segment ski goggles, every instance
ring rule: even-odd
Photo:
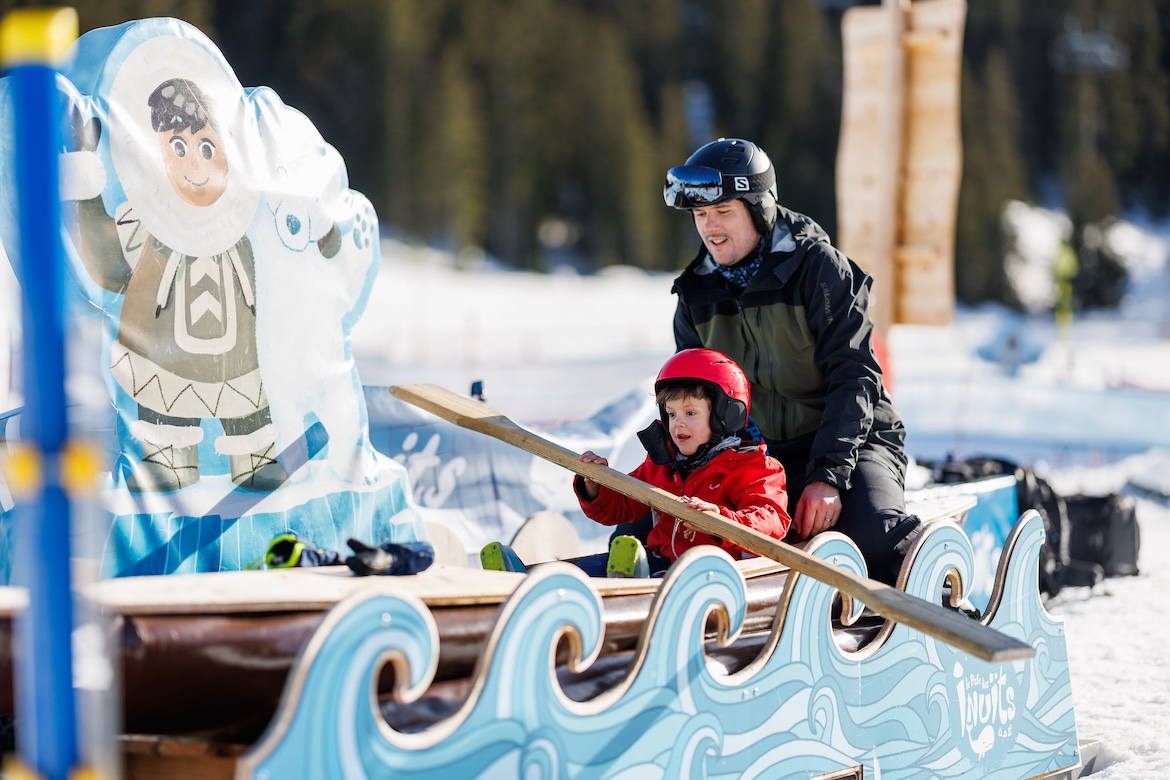
[[[681,209],[690,209],[714,204],[730,198],[736,198],[746,194],[766,191],[775,184],[775,174],[771,167],[765,172],[757,174],[725,174],[718,170],[707,166],[685,165],[672,168],[667,172],[663,193],[665,203],[669,206]]]

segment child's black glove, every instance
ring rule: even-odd
[[[343,561],[341,555],[334,551],[318,547],[306,538],[292,532],[283,532],[274,537],[265,554],[248,565],[247,569],[268,569],[340,565]]]
[[[409,575],[418,573],[428,568],[434,562],[434,549],[428,542],[386,543],[377,547],[371,547],[356,539],[351,538],[346,542],[355,554],[345,560],[346,565],[358,575]]]

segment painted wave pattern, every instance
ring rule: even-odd
[[[302,657],[299,683],[291,688],[272,728],[240,764],[252,777],[341,776],[348,778],[426,777],[803,778],[861,764],[867,775],[885,778],[1023,778],[1078,764],[1066,645],[1062,625],[1043,611],[1036,587],[1036,562],[1044,530],[1037,515],[1018,526],[1009,540],[1005,590],[990,624],[1035,646],[1034,660],[990,665],[898,624],[880,645],[851,655],[836,648],[829,619],[834,590],[808,577],[793,577],[791,599],[775,646],[742,671],[728,676],[711,663],[700,648],[709,611],[724,610],[733,637],[745,617],[744,583],[728,557],[714,548],[689,552],[668,574],[660,592],[643,657],[624,684],[591,702],[575,703],[562,694],[549,660],[562,633],[577,634],[585,667],[599,652],[603,629],[600,598],[590,582],[572,566],[549,565],[532,574],[505,606],[484,660],[488,672],[461,712],[419,734],[401,734],[390,730],[371,701],[372,679],[387,656],[400,660],[408,699],[426,690],[437,661],[436,631],[430,615],[419,602],[382,595],[339,604]],[[907,591],[920,596],[938,592],[951,569],[967,580],[974,564],[970,543],[957,527],[943,522],[926,538],[910,570]],[[840,534],[818,538],[809,552],[853,571],[864,571],[857,549]]]

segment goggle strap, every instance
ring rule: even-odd
[[[775,181],[774,171],[771,167],[767,170],[757,174],[723,174],[723,185],[725,194],[749,193],[766,191],[774,185]]]

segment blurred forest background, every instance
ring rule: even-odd
[[[346,159],[352,186],[369,196],[392,235],[449,249],[471,262],[485,253],[516,267],[544,270],[567,264],[585,272],[616,263],[663,271],[681,267],[698,247],[687,216],[665,207],[660,196],[664,173],[702,143],[719,136],[741,136],[758,141],[777,165],[781,202],[835,230],[834,176],[842,90],[841,19],[849,0],[130,0],[77,1],[82,30],[153,16],[176,16],[197,26],[218,44],[245,87],[267,85],[308,116]],[[1003,207],[1010,198],[1067,210],[1076,229],[1070,239],[1082,259],[1076,286],[1078,308],[1111,305],[1120,294],[1124,270],[1093,242],[1094,228],[1117,216],[1161,220],[1170,209],[1170,0],[972,0],[967,13],[962,88],[963,175],[955,254],[959,301],[1015,303],[1004,273]],[[37,3],[0,0],[0,10]]]

